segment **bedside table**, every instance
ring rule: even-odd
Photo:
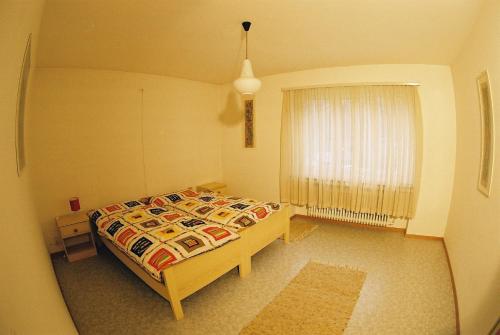
[[[62,239],[65,253],[69,261],[72,262],[96,255],[97,253],[94,240],[92,233],[88,216],[83,212],[80,213],[72,214],[56,217],[56,223]]]
[[[222,194],[226,193],[226,184],[218,182],[212,182],[210,183],[203,184],[197,186],[197,191],[202,192],[209,192],[213,193]]]

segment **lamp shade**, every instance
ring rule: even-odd
[[[252,65],[249,59],[245,59],[243,62],[242,72],[241,70],[240,78],[236,79],[233,83],[235,87],[241,94],[248,95],[254,94],[260,89],[261,85],[261,81],[254,76],[253,72]]]

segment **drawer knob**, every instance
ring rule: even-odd
[[[76,227],[73,231],[74,233],[78,232],[78,229]]]

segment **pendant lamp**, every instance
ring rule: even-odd
[[[251,62],[248,58],[248,32],[251,26],[251,22],[246,21],[241,23],[245,32],[245,39],[246,43],[245,54],[245,59],[244,59],[240,77],[233,82],[234,86],[241,94],[246,95],[251,95],[256,93],[260,89],[261,85],[261,81],[254,76]]]

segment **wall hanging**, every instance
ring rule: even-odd
[[[24,118],[27,92],[28,88],[28,81],[30,72],[31,60],[31,34],[29,34],[24,52],[23,61],[21,67],[18,88],[18,94],[16,116],[15,132],[16,132],[15,140],[17,167],[17,174],[20,176],[26,164],[24,141]]]
[[[491,92],[487,70],[478,75],[477,82],[480,108],[481,122],[481,148],[480,165],[478,183],[478,190],[489,198],[493,175],[495,140],[494,135],[495,135],[493,114],[493,108]]]
[[[253,148],[254,146],[254,101],[252,100],[245,100],[244,106],[245,110],[245,147],[248,148]]]

